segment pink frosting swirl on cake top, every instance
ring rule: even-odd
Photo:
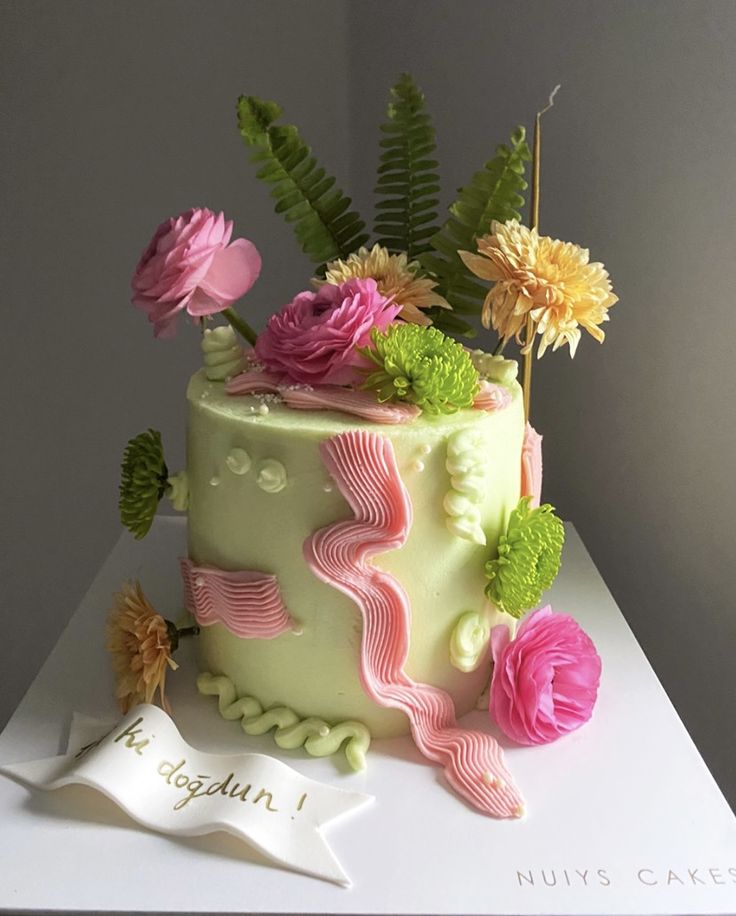
[[[360,662],[361,680],[367,695],[380,705],[400,709],[408,716],[415,744],[427,758],[442,765],[448,782],[471,804],[484,813],[499,817],[519,817],[523,812],[523,802],[504,763],[502,751],[493,736],[475,731],[466,731],[457,727],[453,702],[444,690],[413,681],[404,670],[409,650],[410,610],[407,596],[396,578],[370,564],[372,556],[403,546],[411,526],[411,502],[399,474],[391,441],[375,433],[362,430],[346,432],[323,442],[320,447],[327,467],[355,515],[354,519],[333,524],[315,533],[303,546],[307,562],[318,577],[352,598],[363,616]]]
[[[241,374],[227,383],[226,390],[229,395],[242,395],[262,393],[277,393],[288,407],[301,410],[335,410],[377,423],[390,425],[408,423],[422,413],[416,405],[405,403],[378,403],[374,392],[344,388],[334,385],[320,385],[315,387],[290,384],[277,374],[260,370],[251,370]]]
[[[490,412],[506,409],[512,401],[512,395],[508,388],[502,385],[483,379],[480,383],[479,391],[474,400],[473,408]]]

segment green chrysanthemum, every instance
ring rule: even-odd
[[[362,350],[380,369],[368,377],[363,387],[377,391],[379,401],[405,401],[415,404],[428,414],[453,413],[459,409],[470,407],[479,388],[479,376],[467,351],[457,342],[434,327],[398,323],[389,326],[385,333],[375,329],[372,333],[373,349]]]
[[[119,506],[121,522],[139,540],[149,532],[159,502],[168,488],[168,470],[164,459],[161,435],[157,430],[150,429],[129,440],[124,453],[119,491]]]
[[[539,601],[543,592],[551,586],[559,570],[564,539],[564,528],[560,519],[553,514],[553,507],[547,503],[535,509],[530,508],[531,496],[523,497],[511,514],[506,533],[501,536],[498,546],[498,557],[487,562],[485,568],[489,582],[485,591],[490,601],[517,619],[521,617],[524,611],[534,607]]]

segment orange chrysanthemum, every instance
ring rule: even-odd
[[[401,306],[400,318],[407,322],[428,326],[433,323],[421,310],[434,306],[450,309],[449,303],[433,289],[437,284],[428,277],[418,277],[419,264],[415,261],[409,262],[406,254],[392,254],[384,247],[376,244],[369,250],[363,246],[344,260],[336,260],[327,264],[325,281],[314,281],[338,285],[352,278],[375,278],[379,293]]]
[[[485,327],[493,327],[505,341],[513,337],[524,346],[522,353],[530,350],[533,340],[521,341],[528,314],[534,321],[540,339],[538,353],[540,358],[549,345],[554,350],[568,342],[573,357],[581,336],[579,328],[585,328],[599,343],[605,339],[600,324],[608,320],[608,309],[619,299],[612,291],[608,274],[602,263],[589,263],[589,251],[574,244],[539,236],[536,229],[528,229],[514,219],[505,223],[492,222],[491,234],[478,238],[478,254],[462,251],[458,252],[467,266],[476,276],[494,283],[485,300],[481,317]]]
[[[151,703],[158,689],[161,705],[168,713],[171,709],[165,696],[165,681],[168,668],[175,670],[178,666],[172,659],[172,640],[168,623],[155,610],[146,599],[139,582],[126,584],[116,596],[109,618],[107,632],[107,648],[112,656],[112,664],[116,679],[116,697],[124,714],[138,702]]]

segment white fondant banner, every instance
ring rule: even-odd
[[[66,755],[1,766],[0,772],[31,787],[50,790],[74,783],[93,787],[112,799],[138,823],[160,832],[175,835],[201,835],[221,830],[242,839],[271,859],[288,868],[347,886],[351,883],[320,831],[326,824],[373,801],[373,796],[336,789],[305,777],[278,760],[261,754],[215,755],[193,749],[182,738],[169,716],[156,706],[139,705],[116,725],[74,715]]]

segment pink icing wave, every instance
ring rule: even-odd
[[[408,716],[415,744],[427,758],[442,765],[449,784],[478,810],[497,817],[521,816],[524,804],[504,764],[502,751],[492,735],[457,728],[452,698],[440,689],[413,681],[403,670],[409,650],[410,609],[407,597],[397,579],[368,563],[373,556],[404,545],[411,525],[412,512],[409,497],[399,475],[393,448],[388,438],[363,430],[345,432],[320,444],[325,464],[354,513],[355,519],[336,523],[319,530],[304,543],[306,561],[319,578],[355,600],[364,622],[361,647],[361,678],[364,690],[378,705],[400,709]]]
[[[227,383],[226,390],[229,395],[240,395],[260,393],[274,393],[279,395],[287,406],[302,410],[336,410],[374,422],[391,425],[409,422],[419,415],[421,409],[410,404],[377,403],[374,393],[331,385],[321,385],[313,387],[283,384],[281,377],[265,371],[253,370],[241,374]]]
[[[504,386],[483,379],[480,383],[480,389],[474,400],[473,404],[473,408],[490,412],[505,409],[512,402],[512,396],[510,391]]]
[[[184,586],[185,605],[200,625],[207,626],[219,622],[235,635],[244,638],[270,639],[295,629],[295,624],[284,605],[276,577],[259,571],[246,571],[230,572],[211,567],[194,565],[189,558],[180,558],[180,565]]]
[[[528,422],[526,425],[522,449],[521,497],[532,496],[531,505],[535,508],[540,505],[543,473],[542,452],[542,438]]]

